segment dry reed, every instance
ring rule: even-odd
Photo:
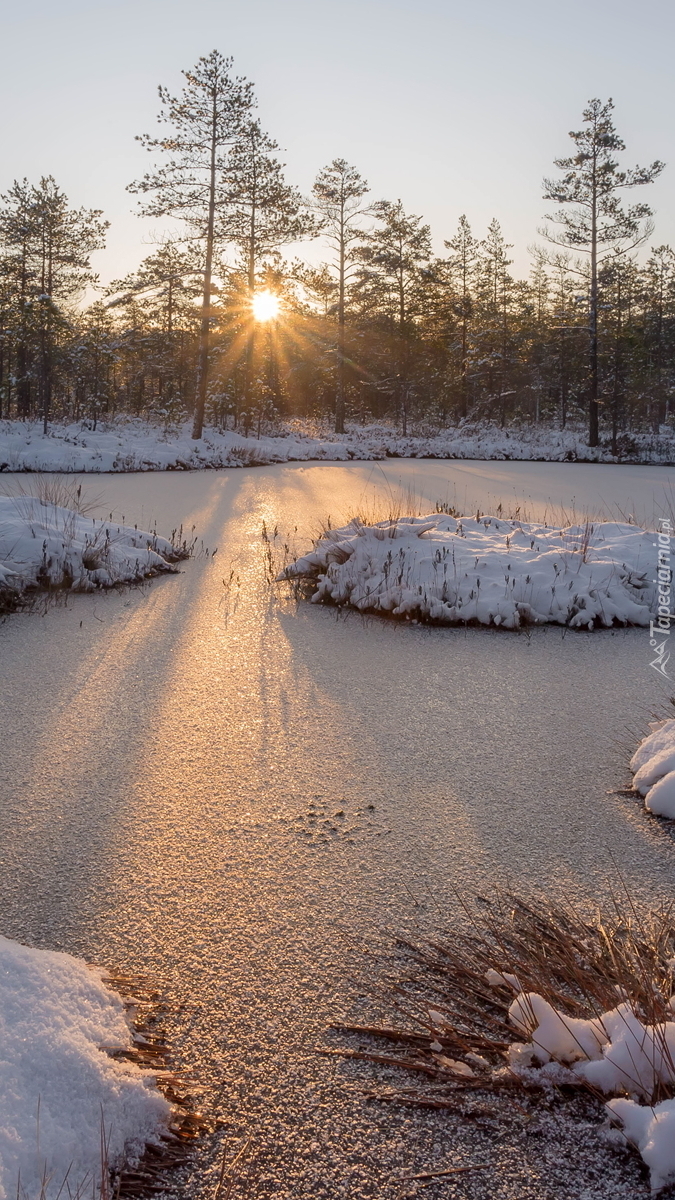
[[[675,909],[669,905],[642,915],[628,894],[615,902],[610,912],[587,919],[570,906],[555,906],[542,899],[531,901],[504,891],[489,901],[480,897],[464,911],[469,920],[468,932],[454,932],[444,937],[415,944],[401,940],[411,968],[404,978],[393,981],[384,996],[391,1018],[386,1024],[357,1025],[342,1021],[332,1028],[380,1043],[380,1047],[328,1050],[322,1052],[359,1058],[420,1073],[434,1086],[433,1092],[403,1090],[380,1097],[450,1108],[458,1093],[550,1086],[550,1079],[535,1072],[512,1070],[508,1065],[508,1047],[520,1037],[507,1016],[517,991],[537,993],[568,1018],[597,1018],[626,1000],[645,1025],[656,1026],[672,1019],[673,965],[675,953]],[[675,1095],[675,1088],[657,1080],[649,1100],[653,1104]],[[564,1083],[600,1095],[584,1079],[569,1072]],[[504,977],[497,987],[487,981],[488,970]],[[662,1037],[656,1049],[669,1061],[669,1051]]]

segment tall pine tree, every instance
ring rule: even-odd
[[[158,119],[169,128],[163,137],[155,138],[145,135],[139,139],[147,150],[167,156],[164,165],[128,186],[130,191],[153,197],[140,206],[142,215],[174,217],[186,223],[192,235],[201,245],[203,270],[202,307],[193,436],[196,440],[202,436],[208,378],[213,263],[217,225],[230,200],[230,150],[247,128],[253,103],[252,84],[231,74],[233,62],[215,50],[201,58],[193,69],[183,72],[186,82],[179,97],[173,96],[163,86],[158,89],[163,106]]]
[[[369,191],[367,183],[355,168],[342,159],[335,159],[319,172],[312,189],[313,201],[321,219],[324,232],[335,255],[334,267],[337,277],[337,379],[335,409],[335,431],[341,434],[345,432],[345,333],[346,287],[354,259],[353,250],[362,233],[361,219],[372,210],[362,201]]]
[[[599,384],[598,351],[599,272],[606,258],[618,250],[626,251],[639,245],[649,234],[650,207],[643,202],[623,207],[620,191],[654,182],[665,164],[657,160],[648,167],[620,170],[615,154],[626,149],[616,130],[612,118],[613,103],[611,99],[604,104],[598,99],[592,99],[583,113],[584,129],[569,134],[575,144],[576,153],[569,157],[555,159],[555,164],[563,173],[561,179],[544,179],[544,199],[554,201],[559,207],[549,219],[557,223],[558,231],[543,230],[550,242],[589,256],[589,378],[588,398],[589,444],[597,447],[599,440]]]

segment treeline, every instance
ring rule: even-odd
[[[287,183],[274,143],[256,121],[251,83],[232,75],[232,63],[214,52],[187,73],[179,97],[161,90],[163,137],[141,139],[159,165],[129,188],[141,197],[141,214],[178,220],[180,229],[157,245],[135,273],[116,281],[85,309],[79,302],[85,289],[98,286],[90,267],[91,254],[103,246],[107,224],[99,210],[73,210],[53,178],[15,184],[2,198],[0,212],[0,417],[97,420],[122,413],[173,422],[193,417],[193,435],[200,437],[203,420],[257,434],[281,416],[330,417],[340,432],[346,420],[394,420],[404,434],[415,428],[438,429],[460,420],[588,422],[590,444],[605,435],[615,446],[627,431],[658,430],[671,419],[675,372],[675,253],[658,245],[636,262],[636,249],[652,240],[651,210],[645,203],[623,203],[623,192],[652,182],[664,164],[624,171],[616,159],[624,147],[612,123],[612,103],[589,102],[570,157],[556,160],[559,176],[543,184],[552,208],[527,281],[514,278],[509,246],[496,219],[481,238],[463,216],[440,257],[433,253],[429,225],[394,201],[373,201],[366,180],[341,158],[319,172],[309,198]],[[318,237],[326,248],[326,262],[317,267],[284,256],[285,248]]]

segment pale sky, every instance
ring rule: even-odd
[[[659,182],[637,193],[657,210],[653,243],[675,242],[675,179],[673,49],[675,42],[675,4],[664,0],[473,0],[289,0],[20,0],[1,0],[2,27],[0,191],[17,178],[53,174],[74,205],[102,208],[111,223],[107,249],[94,257],[103,282],[132,270],[153,247],[147,244],[152,232],[161,234],[162,222],[143,222],[133,215],[135,198],[125,192],[126,184],[146,170],[148,157],[133,136],[156,129],[158,83],[180,90],[180,71],[214,48],[235,58],[235,70],[255,82],[261,123],[283,148],[288,179],[307,193],[318,169],[336,156],[350,160],[371,183],[372,198],[402,199],[405,208],[429,221],[438,252],[465,211],[478,237],[494,215],[500,220],[520,275],[529,269],[527,246],[535,241],[547,205],[541,199],[541,176],[553,173],[552,158],[570,152],[569,130],[581,126],[581,111],[589,97],[614,98],[617,127],[627,144],[626,164],[663,159],[669,164]]]

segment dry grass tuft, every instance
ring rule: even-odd
[[[674,1017],[668,1002],[672,994],[675,947],[675,911],[671,905],[641,916],[629,897],[615,903],[611,913],[588,920],[571,907],[556,907],[543,899],[530,901],[509,893],[498,893],[493,900],[479,898],[466,910],[471,930],[419,944],[400,941],[410,960],[410,973],[392,983],[384,998],[392,1018],[387,1024],[366,1026],[340,1022],[332,1028],[378,1040],[383,1048],[322,1051],[416,1071],[434,1086],[432,1092],[418,1089],[372,1096],[450,1108],[460,1092],[540,1087],[535,1072],[516,1072],[507,1065],[508,1046],[520,1037],[507,1016],[517,991],[538,993],[568,1017],[596,1018],[628,1000],[645,1024],[654,1025]],[[485,977],[490,970],[516,978],[493,987]],[[650,1102],[655,1103],[673,1095],[674,1089],[658,1084]],[[569,1083],[597,1095],[590,1083],[570,1075]]]
[[[208,1121],[196,1108],[189,1091],[172,1069],[171,1050],[162,1027],[167,1008],[158,989],[144,977],[107,970],[103,981],[122,997],[133,1032],[133,1047],[127,1051],[107,1050],[112,1057],[123,1058],[154,1074],[157,1088],[172,1105],[172,1117],[167,1131],[158,1143],[147,1143],[139,1162],[114,1174],[104,1172],[100,1200],[139,1200],[170,1188],[172,1172],[184,1165],[188,1155],[199,1138],[211,1129]],[[110,1189],[106,1195],[103,1189],[106,1185]]]
[[[13,479],[10,487],[3,483],[0,489],[1,494],[14,497],[23,497],[31,500],[36,499],[43,505],[73,510],[80,515],[85,515],[95,509],[100,503],[100,496],[83,495],[82,484],[76,477],[69,475],[44,474],[36,472],[29,475],[26,481]]]

